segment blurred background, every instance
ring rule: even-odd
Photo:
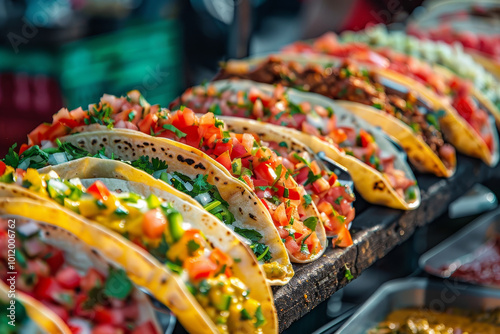
[[[211,79],[216,72],[220,61],[230,58],[237,58],[279,50],[284,45],[299,39],[316,37],[327,31],[359,30],[370,24],[404,22],[410,13],[420,4],[419,0],[356,0],[350,1],[320,0],[56,0],[0,0],[0,155],[4,155],[14,142],[26,143],[26,134],[42,122],[51,120],[51,116],[62,107],[74,108],[96,102],[103,93],[122,95],[131,89],[139,89],[150,102],[166,105],[186,87]]]

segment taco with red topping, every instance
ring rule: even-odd
[[[2,179],[1,195],[10,197],[0,199],[0,214],[15,217],[24,217],[53,226],[53,230],[63,229],[79,237],[83,242],[98,249],[103,256],[119,266],[135,284],[146,289],[173,312],[186,329],[191,332],[250,333],[277,332],[277,320],[271,293],[262,270],[248,249],[226,228],[211,215],[172,196],[166,199],[156,196],[152,191],[148,198],[129,190],[135,187],[126,181],[116,186],[114,180],[98,180],[62,179],[53,171],[43,175],[32,169],[15,171],[11,166],[5,168]],[[116,187],[117,192],[111,191],[111,187]]]
[[[499,118],[499,111],[490,103],[484,103],[487,99],[479,92],[472,87],[472,83],[457,76],[442,67],[432,66],[420,60],[405,54],[397,52],[389,48],[374,48],[362,43],[339,43],[334,33],[328,33],[311,42],[297,42],[284,48],[284,53],[314,55],[328,55],[340,59],[347,59],[376,68],[379,75],[389,79],[399,79],[401,74],[406,77],[406,85],[415,90],[439,107],[446,108],[447,112],[456,118],[456,122],[450,126],[453,133],[447,133],[448,138],[453,138],[453,134],[460,134],[459,138],[449,140],[465,154],[480,158],[490,166],[494,166],[498,161],[498,135],[494,122],[488,117],[488,113]]]
[[[440,119],[448,117],[446,113],[436,111],[432,105],[410,90],[401,82],[397,82],[385,80],[382,85],[379,76],[374,73],[347,62],[339,66],[329,63],[321,65],[318,59],[313,62],[305,58],[298,61],[285,59],[281,56],[272,56],[262,60],[238,61],[229,61],[215,79],[241,78],[269,84],[279,84],[309,92],[320,94],[332,99],[338,100],[353,101],[347,104],[343,103],[349,110],[370,123],[380,127],[386,132],[398,140],[407,153],[412,164],[420,171],[433,173],[439,176],[449,177],[454,173],[456,162],[455,148],[446,142],[441,127]]]
[[[16,307],[16,329],[23,333],[36,333],[20,326],[24,316],[29,315],[46,333],[101,333],[105,331],[110,333],[147,334],[158,334],[162,332],[156,320],[153,306],[145,294],[133,285],[123,270],[118,268],[104,259],[96,248],[91,249],[71,233],[43,224],[38,225],[24,217],[1,216],[0,221],[0,243],[2,252],[0,256],[0,278],[2,282],[0,290],[14,284],[14,290],[22,306]],[[9,243],[11,239],[15,241],[15,262],[11,259]],[[9,329],[1,333],[10,333]]]
[[[276,149],[285,151],[288,146],[285,134],[307,145],[316,153],[323,151],[329,158],[340,163],[348,169],[359,193],[369,202],[406,210],[417,208],[421,200],[414,176],[409,167],[393,145],[387,139],[382,132],[348,112],[329,99],[315,94],[302,92],[279,85],[275,87],[244,80],[230,81],[221,80],[207,85],[190,88],[173,102],[174,106],[184,105],[200,113],[213,112],[219,115],[232,116],[257,120],[268,124],[231,117],[222,118],[231,130],[239,132],[246,131],[255,132],[266,141],[275,143]],[[339,197],[333,196],[330,201],[323,200],[339,190],[340,196],[345,197],[338,187],[333,186],[326,192],[319,187],[312,187],[319,199],[317,205],[320,213],[330,209],[329,204],[340,213],[348,211],[343,200],[336,202]],[[304,183],[304,175],[299,175],[298,183]]]

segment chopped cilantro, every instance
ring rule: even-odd
[[[218,104],[214,104],[209,107],[208,111],[214,114],[215,115],[222,115],[222,112],[220,106]]]
[[[14,143],[8,150],[8,152],[4,159],[1,160],[6,164],[16,169],[19,163],[19,156],[16,151],[15,153],[15,148],[17,147],[17,143]]]
[[[314,232],[316,228],[318,222],[318,218],[313,216],[311,216],[304,220],[303,224],[307,227],[312,231]]]
[[[235,233],[236,233],[253,242],[258,242],[263,237],[262,234],[255,230],[251,229],[248,229],[236,227],[234,229]]]
[[[312,199],[310,195],[307,194],[302,197],[304,197],[305,205],[305,206],[309,206],[312,202]]]
[[[104,288],[104,293],[109,297],[118,299],[123,300],[129,295],[133,287],[133,285],[123,269],[116,269],[110,266],[108,276],[105,283]]]
[[[321,174],[314,175],[314,174],[311,170],[310,172],[309,170],[308,175],[306,182],[305,181],[304,186],[306,186],[313,183],[319,179],[323,177],[322,176]]]
[[[187,137],[186,136],[186,134],[175,127],[174,125],[170,124],[166,124],[162,126],[164,127],[163,128],[172,132],[179,138]]]

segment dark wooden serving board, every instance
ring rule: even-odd
[[[492,169],[477,160],[458,155],[457,160],[457,170],[454,176],[448,179],[439,178],[429,175],[417,175],[417,179],[422,195],[422,203],[418,209],[407,212],[371,205],[359,211],[353,223],[352,229],[356,231],[353,235],[354,244],[346,249],[333,249],[330,245],[321,258],[312,263],[306,264],[294,264],[295,276],[286,286],[278,287],[273,287],[276,308],[278,312],[279,322],[281,332],[348,283],[346,276],[346,264],[355,278],[376,261],[384,256],[396,246],[410,237],[418,227],[432,222],[447,210],[449,204],[469,190],[475,183],[482,182],[494,177],[500,177],[500,166]]]

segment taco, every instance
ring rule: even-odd
[[[309,262],[319,258],[325,249],[327,242],[324,226],[318,223],[320,215],[312,201],[308,201],[303,187],[295,182],[274,151],[260,144],[252,134],[232,134],[224,130],[224,123],[209,113],[198,118],[192,110],[182,108],[175,112],[171,112],[158,106],[150,106],[136,90],[124,97],[118,98],[106,94],[98,104],[90,106],[89,112],[79,109],[69,112],[65,109],[60,110],[53,118],[53,124],[43,124],[28,135],[30,145],[45,143],[60,136],[74,132],[79,132],[63,139],[94,153],[101,147],[113,146],[129,159],[136,159],[139,155],[159,156],[177,169],[189,165],[196,174],[209,173],[207,168],[219,170],[231,180],[234,185],[225,184],[230,192],[248,205],[263,208],[262,215],[272,218],[274,225],[280,236],[279,240],[284,244],[292,261],[300,263]],[[253,224],[267,224],[267,219],[261,221],[252,213]],[[255,184],[267,189],[256,193],[249,187]],[[98,134],[103,141],[97,139],[95,130],[106,129]],[[120,136],[127,141],[121,142],[113,136]],[[107,128],[116,126],[120,128],[111,131]],[[243,205],[231,209],[239,211]],[[292,237],[289,230],[294,223]],[[138,132],[150,134],[147,138]],[[178,151],[183,150],[180,158]]]
[[[277,320],[271,293],[262,270],[246,247],[226,228],[217,222],[215,218],[204,212],[197,213],[194,221],[184,221],[183,214],[174,208],[175,203],[169,202],[152,194],[146,198],[133,192],[111,192],[101,180],[94,181],[88,188],[84,187],[79,179],[61,180],[55,172],[40,174],[34,169],[29,169],[25,172],[7,167],[4,176],[12,182],[2,184],[2,193],[12,197],[0,199],[0,214],[26,217],[35,221],[50,224],[54,230],[63,229],[78,236],[84,242],[99,249],[103,256],[122,267],[133,282],[147,290],[170,309],[189,332],[204,333],[218,332],[222,333],[277,332]],[[183,206],[187,216],[198,207]]]
[[[39,334],[45,333],[64,334],[73,334],[70,329],[54,312],[32,297],[28,295],[18,291],[13,295],[9,286],[0,280],[0,305],[1,309],[0,314],[2,317],[0,324],[0,332],[6,334],[20,334],[24,333]],[[12,310],[14,322],[11,322],[11,310]]]
[[[26,294],[38,300],[34,302],[29,298],[21,298],[29,314],[34,314],[34,319],[44,327],[52,327],[46,332],[86,333],[117,332],[133,334],[144,333],[158,334],[162,332],[156,320],[153,306],[145,294],[133,285],[123,270],[116,268],[101,257],[98,250],[89,248],[74,235],[60,229],[53,229],[45,224],[38,225],[25,217],[0,217],[0,243],[2,247],[0,279],[9,286],[13,283],[15,293],[19,292],[21,297]],[[11,237],[15,239],[15,250],[11,251],[7,246]]]
[[[435,111],[411,91],[403,92],[406,88],[399,83],[392,83],[391,87],[386,87],[387,83],[382,84],[378,81],[379,77],[365,69],[361,69],[353,64],[345,62],[340,66],[335,66],[331,63],[323,65],[308,61],[304,58],[305,65],[292,60],[285,60],[280,56],[271,56],[265,59],[249,61],[258,64],[254,67],[247,61],[230,61],[219,73],[215,80],[234,78],[249,79],[258,82],[273,84],[278,84],[320,94],[336,100],[353,101],[357,104],[371,107],[355,109],[356,114],[374,125],[379,126],[386,132],[398,140],[407,153],[412,164],[420,171],[433,173],[438,176],[450,177],[454,172],[456,164],[456,157],[454,148],[444,140],[443,133],[440,128],[439,119],[442,115]],[[364,110],[373,112],[368,114]],[[349,108],[354,104],[348,104]]]
[[[281,138],[284,133],[308,146],[317,153],[323,151],[331,159],[340,163],[349,170],[359,193],[369,202],[405,210],[417,208],[420,202],[420,193],[413,174],[409,167],[393,145],[388,141],[383,133],[363,120],[356,117],[329,99],[316,94],[300,92],[290,88],[285,89],[280,84],[276,87],[244,80],[232,81],[221,80],[208,85],[190,88],[175,101],[173,105],[182,105],[202,113],[210,111],[226,116],[234,116],[255,119],[269,123],[265,125],[256,122],[240,121],[229,118],[223,119],[232,130],[235,122],[239,123],[239,130],[254,131],[276,138]]]
[[[447,134],[448,139],[465,154],[480,158],[488,165],[493,166],[498,162],[498,135],[494,123],[488,118],[488,112],[493,115],[499,113],[497,109],[481,102],[484,98],[477,98],[478,93],[472,87],[470,83],[446,70],[435,68],[413,57],[400,53],[388,48],[371,48],[365,44],[359,43],[338,43],[336,34],[328,33],[309,43],[297,42],[284,48],[284,52],[293,54],[324,55],[332,56],[341,59],[349,59],[378,69],[377,73],[382,77],[393,80],[400,80],[433,103],[438,108],[446,109],[448,114],[454,117],[449,121],[451,130]],[[453,134],[460,134],[459,138],[453,139]],[[407,79],[403,78],[398,74],[404,75]]]

